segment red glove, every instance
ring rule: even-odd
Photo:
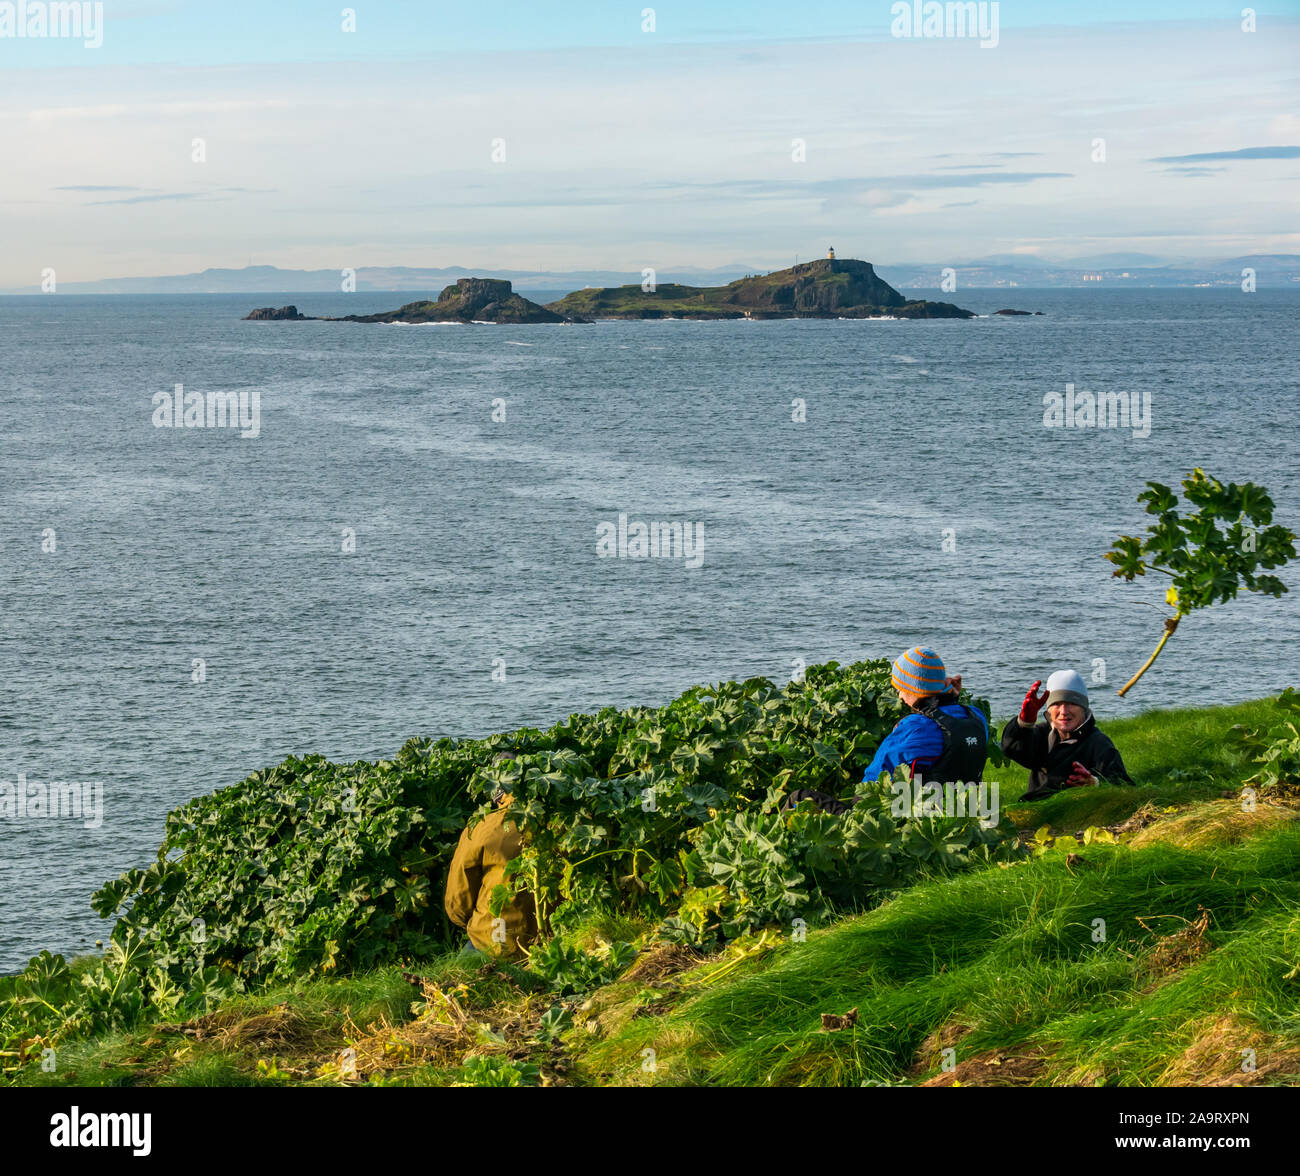
[[[1034,682],[1029,689],[1022,704],[1019,717],[1022,722],[1032,725],[1036,722],[1039,713],[1047,699],[1048,693],[1045,689],[1039,695],[1040,680]]]
[[[1064,783],[1066,787],[1088,786],[1097,783],[1095,778],[1081,763],[1073,762],[1071,774]]]

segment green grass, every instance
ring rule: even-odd
[[[406,965],[454,1001],[465,1021],[453,1049],[439,1036],[442,1021],[412,1013],[421,996],[396,967],[278,987],[236,998],[187,1026],[157,1024],[59,1044],[54,1073],[29,1065],[15,1080],[26,1085],[222,1085],[357,1084],[332,1068],[347,1045],[393,1041],[393,1058],[366,1070],[371,1084],[440,1086],[466,1080],[464,1056],[481,1052],[525,1058],[542,1066],[545,1080],[581,1084],[825,1085],[922,1082],[1157,1085],[1250,1082],[1300,1084],[1300,822],[1294,809],[1263,805],[1252,815],[1224,796],[1254,771],[1229,738],[1231,725],[1267,726],[1279,719],[1277,705],[1268,700],[1229,707],[1154,712],[1105,724],[1140,787],[1076,788],[1028,805],[1016,803],[1028,775],[1020,768],[989,769],[1017,826],[1067,832],[1118,823],[1147,803],[1163,814],[1131,844],[1089,846],[1070,859],[1061,852],[913,886],[876,910],[811,930],[802,943],[771,933],[655,981],[622,980],[567,1004],[575,1019],[560,1048],[537,1039],[535,1018],[554,1001],[525,969],[449,954]],[[646,935],[648,924],[609,915],[572,934],[582,945]],[[847,1028],[823,1033],[820,1016],[857,1008],[858,1020]],[[1249,1050],[1256,1070],[1240,1069]]]
[[[675,283],[662,283],[652,292],[645,292],[637,285],[576,291],[555,302],[547,304],[547,310],[595,318],[614,317],[673,317],[678,316],[736,318],[743,317],[743,310],[734,306],[719,306],[716,301],[717,290],[685,286]]]
[[[628,1020],[583,1053],[582,1067],[592,1080],[638,1084],[646,1080],[643,1050],[655,1049],[655,1082],[732,1085],[897,1083],[933,1077],[941,1060],[921,1052],[927,1037],[949,1024],[961,1027],[955,1061],[1034,1044],[1051,1056],[1043,1081],[1154,1083],[1191,1043],[1196,1022],[1230,1014],[1300,1053],[1300,983],[1284,978],[1300,961],[1300,822],[1240,844],[1195,853],[1160,844],[1141,851],[1092,846],[1072,866],[1058,853],[1028,863],[916,886],[879,910],[834,924],[747,961],[724,982],[685,996],[665,1017]],[[1188,925],[1203,906],[1212,913],[1204,941],[1212,949],[1194,969],[1167,987],[1144,992],[1144,965],[1158,939]],[[860,1018],[852,1029],[823,1033],[819,1015],[854,1009]],[[633,984],[609,1008],[640,998]],[[1094,943],[1096,919],[1105,920],[1106,939]]]

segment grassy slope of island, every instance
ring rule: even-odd
[[[748,276],[721,287],[694,287],[673,283],[659,284],[650,292],[637,285],[579,290],[547,306],[553,312],[592,318],[621,318],[642,319],[676,317],[710,319],[811,317],[820,318],[864,318],[885,316],[907,318],[969,318],[975,315],[950,303],[906,299],[875,274],[872,264],[854,259],[820,259],[763,275]]]
[[[225,1001],[205,1016],[61,1042],[54,1074],[27,1065],[17,1081],[42,1085],[540,1084],[611,1085],[685,1084],[1172,1085],[1300,1084],[1300,811],[1283,797],[1244,811],[1237,789],[1257,768],[1231,736],[1234,724],[1267,728],[1285,716],[1272,699],[1232,706],[1155,712],[1106,724],[1141,787],[1078,788],[1033,804],[1017,804],[1026,774],[1014,765],[996,770],[1008,816],[1027,835],[1047,824],[1057,834],[1103,825],[1117,831],[1119,843],[1059,846],[1016,864],[993,864],[903,889],[874,910],[811,929],[802,943],[770,929],[711,953],[643,940],[652,927],[627,917],[595,918],[564,935],[565,944],[600,954],[612,941],[635,941],[645,949],[629,970],[588,992],[567,995],[528,968],[444,954],[346,976],[285,983]],[[823,1026],[856,1008],[856,1021]]]

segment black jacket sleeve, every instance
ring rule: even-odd
[[[1045,745],[1040,738],[1038,725],[1028,726],[1022,725],[1017,717],[1013,717],[1004,727],[1001,737],[1002,752],[1015,762],[1032,771],[1042,767],[1045,760]]]

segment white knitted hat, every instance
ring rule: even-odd
[[[1048,695],[1046,703],[1048,707],[1058,702],[1070,702],[1085,708],[1090,707],[1085,683],[1081,675],[1072,670],[1062,670],[1052,673],[1046,684]]]

